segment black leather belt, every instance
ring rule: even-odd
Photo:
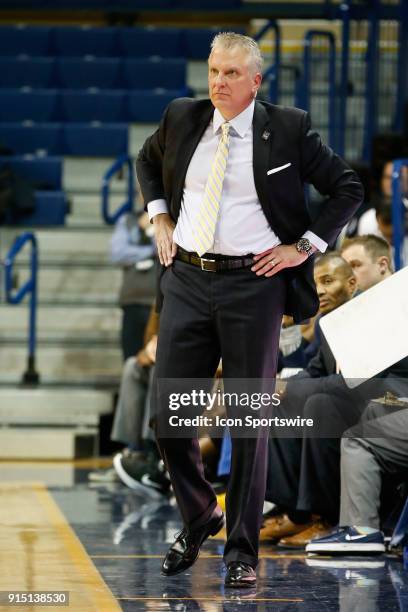
[[[187,251],[178,246],[176,258],[184,262],[201,268],[201,270],[209,272],[215,272],[240,269],[254,265],[253,256],[249,255],[240,257],[241,256],[231,256],[219,254],[207,254],[203,257],[199,257],[196,253]]]

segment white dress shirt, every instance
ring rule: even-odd
[[[229,121],[230,127],[229,133],[230,139],[228,159],[223,185],[222,195],[213,246],[208,252],[239,256],[251,253],[257,254],[279,245],[280,241],[269,225],[257,196],[253,173],[253,132],[252,125],[255,102],[253,101],[246,109]],[[191,159],[186,175],[182,202],[180,212],[173,236],[174,242],[187,251],[196,251],[193,236],[194,221],[198,216],[212,162],[215,156],[220,138],[221,126],[225,121],[219,110],[215,108],[213,116]],[[167,201],[161,199],[148,202],[148,212],[150,220],[158,214],[168,213]],[[326,250],[328,244],[311,232],[307,232],[303,235],[322,253]]]

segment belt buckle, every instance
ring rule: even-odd
[[[216,272],[216,261],[211,259],[201,258],[200,257],[201,269],[201,270],[209,272]]]

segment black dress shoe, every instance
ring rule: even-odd
[[[227,566],[227,573],[225,579],[225,587],[231,588],[250,588],[256,586],[256,573],[253,567],[243,562],[235,561],[237,562],[230,562]]]
[[[213,514],[209,521],[199,528],[192,531],[185,528],[178,535],[176,540],[167,553],[162,565],[162,573],[167,576],[178,574],[193,565],[198,556],[200,548],[204,541],[211,535],[216,535],[224,525],[224,513]]]

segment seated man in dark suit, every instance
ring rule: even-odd
[[[290,537],[311,528],[313,535],[327,532],[327,520],[337,523],[337,508],[335,499],[333,507],[325,509],[325,520],[312,520],[310,497],[312,493],[319,497],[319,484],[315,482],[312,490],[310,483],[310,472],[306,468],[308,452],[314,453],[317,446],[323,448],[323,439],[317,438],[287,437],[295,434],[289,430],[284,438],[282,431],[273,431],[269,441],[269,461],[266,500],[276,503],[283,512],[279,515],[267,520],[261,532],[261,539],[275,541]],[[282,401],[276,412],[283,417],[294,414],[313,418],[322,401],[322,393],[328,392],[328,385],[342,389],[344,383],[336,372],[336,362],[323,336],[317,355],[309,362],[306,369],[289,379]],[[332,252],[319,258],[315,263],[314,275],[320,303],[320,314],[323,316],[351,299],[356,288],[356,280],[349,264],[336,252]],[[335,426],[345,429],[353,424],[360,414],[359,407],[354,411],[342,414],[342,400],[327,396],[324,400],[327,418]],[[334,469],[334,465],[324,465],[318,481],[326,483],[326,478]],[[328,445],[339,444],[337,440],[324,440]],[[315,473],[312,480],[316,480]]]
[[[313,420],[316,429],[311,433],[304,430],[302,438],[273,438],[270,443],[270,476],[268,483],[267,499],[276,503],[287,512],[268,521],[261,533],[264,539],[279,540],[279,545],[290,548],[302,548],[313,538],[323,537],[338,523],[340,487],[340,439],[344,431],[358,422],[369,400],[380,395],[390,383],[388,377],[404,375],[404,360],[383,373],[375,380],[368,381],[354,390],[350,390],[337,370],[336,362],[323,335],[321,349],[305,370],[291,379],[280,409],[282,414],[294,410]],[[325,269],[321,269],[321,263],[340,256],[333,253],[322,257],[316,262],[315,275],[323,315],[344,303],[329,296],[324,288],[326,283],[331,284],[332,280]],[[371,281],[373,285],[387,277],[390,273],[382,274],[371,274]],[[335,275],[340,282],[341,274],[339,269]],[[351,275],[352,268],[344,261]],[[357,286],[354,278],[353,287]]]

